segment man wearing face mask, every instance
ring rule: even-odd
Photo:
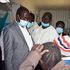
[[[33,13],[29,13],[29,22],[27,26],[28,30],[30,34],[32,33],[34,24],[35,16]]]
[[[29,15],[29,22],[27,26],[28,30],[32,36],[33,31],[37,29],[35,28],[38,28],[38,26],[36,22],[35,21],[35,15],[34,14],[30,12]]]
[[[29,25],[28,23],[27,27],[29,30],[33,25],[35,19],[35,15],[33,13],[29,13]]]
[[[52,14],[50,12],[46,12],[46,14],[45,12],[42,18],[42,22],[41,22],[37,25],[39,25],[39,27],[32,35],[34,42],[37,43],[42,44],[46,42],[53,42],[54,38],[58,37],[58,35],[54,27],[51,25],[52,21]]]
[[[56,24],[56,30],[58,34],[63,36],[64,35],[66,34],[64,33],[65,23],[62,21],[57,21]]]
[[[11,24],[10,24],[3,29],[3,39],[4,45],[5,59],[5,69],[8,70],[18,70],[20,65],[26,58],[33,45],[33,43],[31,37],[28,32],[26,27],[28,23],[29,16],[29,12],[27,8],[20,6],[22,7],[19,7],[16,13],[16,23],[15,21]]]

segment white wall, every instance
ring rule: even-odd
[[[50,10],[40,10],[40,21],[42,17],[42,15],[46,12],[51,12],[53,17],[52,18],[52,25],[55,27],[56,22],[60,20],[65,22],[65,26],[66,28],[70,28],[70,10],[60,10],[52,9]]]
[[[14,5],[12,5],[12,10],[13,16],[16,20],[16,13],[17,9],[21,6],[18,4]]]
[[[36,14],[36,10],[35,6],[31,0],[16,0],[17,2],[18,3],[25,7],[31,12],[35,14]]]

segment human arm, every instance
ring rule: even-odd
[[[29,53],[28,57],[26,59],[20,66],[19,70],[33,70],[36,66],[41,58],[42,56],[45,52],[48,52],[48,50],[43,50],[43,46],[41,45],[36,46],[36,49],[34,50],[34,49],[32,51],[30,51],[30,53]],[[43,51],[42,50],[43,50]]]
[[[13,63],[12,65],[13,60],[12,62],[13,50],[12,44],[13,42],[13,38],[11,30],[7,28],[6,27],[3,31],[3,37],[4,49],[5,62],[5,66],[6,68],[5,69],[9,70],[13,70]]]

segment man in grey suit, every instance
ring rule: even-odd
[[[20,7],[20,9],[19,7],[16,13],[16,19],[17,21],[5,27],[3,31],[3,38],[4,46],[4,50],[5,54],[4,52],[5,56],[5,69],[8,70],[18,70],[20,65],[26,58],[29,52],[29,48],[24,36],[19,26],[19,25],[25,27],[26,27],[28,19],[28,15],[29,13],[28,9],[24,7]],[[23,21],[25,22],[22,22]]]

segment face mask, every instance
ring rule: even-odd
[[[28,23],[28,21],[22,20],[20,20],[19,25],[22,25],[20,26],[26,27]]]
[[[27,28],[31,28],[33,25],[33,21],[32,23],[28,22],[27,27]]]
[[[56,30],[58,33],[63,33],[63,28],[59,27],[57,27]]]
[[[42,21],[42,26],[47,27],[51,24],[48,23],[43,23]]]

